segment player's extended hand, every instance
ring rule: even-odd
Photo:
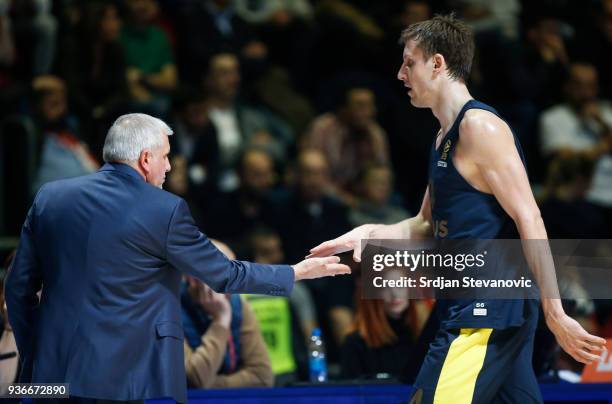
[[[369,239],[376,226],[367,224],[358,227],[335,239],[324,242],[310,250],[310,254],[306,258],[315,257],[326,257],[348,251],[353,250],[353,257],[354,261],[359,262],[361,261],[361,253],[362,251],[361,240]]]
[[[333,276],[343,274],[350,274],[351,270],[346,264],[340,264],[340,258],[335,256],[331,257],[317,258],[308,258],[293,266],[295,273],[295,280],[314,279],[329,276]]]
[[[576,361],[587,364],[599,358],[599,353],[605,349],[605,339],[589,334],[577,321],[565,314],[561,314],[558,318],[547,318],[546,322],[549,328],[555,336],[557,341],[563,350],[573,357]]]

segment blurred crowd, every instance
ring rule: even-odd
[[[612,93],[610,56],[612,52],[612,0],[546,0],[534,2],[514,0],[388,0],[0,0],[0,208],[0,233],[17,236],[33,194],[45,182],[94,172],[100,167],[103,139],[114,118],[128,112],[144,112],[165,120],[172,128],[171,169],[164,188],[186,199],[201,230],[219,241],[226,255],[265,263],[298,262],[316,245],[363,223],[394,223],[418,211],[426,187],[429,150],[438,126],[430,111],[413,108],[402,84],[395,78],[401,62],[400,32],[408,25],[451,10],[474,27],[477,49],[469,86],[474,97],[495,107],[514,130],[525,151],[529,174],[550,238],[612,238]],[[436,324],[430,313],[434,302],[410,302],[398,295],[374,302],[362,300],[355,276],[308,281],[297,286],[291,298],[219,295],[194,279],[186,279],[183,295],[186,367],[191,387],[227,387],[281,384],[308,379],[307,339],[314,326],[323,327],[332,377],[352,379],[390,377],[411,382]],[[612,338],[611,304],[606,301],[572,302],[573,314],[594,333]],[[578,365],[558,352],[550,335],[542,330],[535,367],[542,376],[559,367],[579,371]]]

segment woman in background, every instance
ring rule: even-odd
[[[401,378],[411,359],[418,337],[426,319],[429,315],[430,309],[428,303],[408,299],[408,289],[396,288],[392,289],[388,288],[383,290],[381,299],[368,299],[362,298],[359,289],[356,294],[356,304],[357,310],[354,325],[354,331],[347,336],[341,350],[341,365],[343,378],[351,379],[360,378]],[[387,270],[386,277],[400,277],[403,272],[396,270]]]

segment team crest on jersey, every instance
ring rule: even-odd
[[[437,163],[437,166],[446,168],[447,166],[447,162],[446,162],[451,145],[451,141],[450,139],[445,142],[440,159]]]

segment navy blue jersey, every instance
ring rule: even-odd
[[[429,169],[429,192],[435,239],[501,239],[518,238],[518,233],[515,223],[503,209],[494,196],[480,191],[467,182],[457,170],[453,163],[453,154],[459,139],[459,127],[466,111],[470,109],[483,109],[500,117],[494,108],[475,100],[470,100],[462,108],[452,126],[436,149],[435,141],[432,147]],[[501,328],[522,325],[524,302],[520,300],[446,300],[439,300],[439,311],[442,328],[482,327]],[[524,162],[523,154],[518,140],[513,134],[518,152]],[[476,315],[475,309],[485,307],[487,315]]]

